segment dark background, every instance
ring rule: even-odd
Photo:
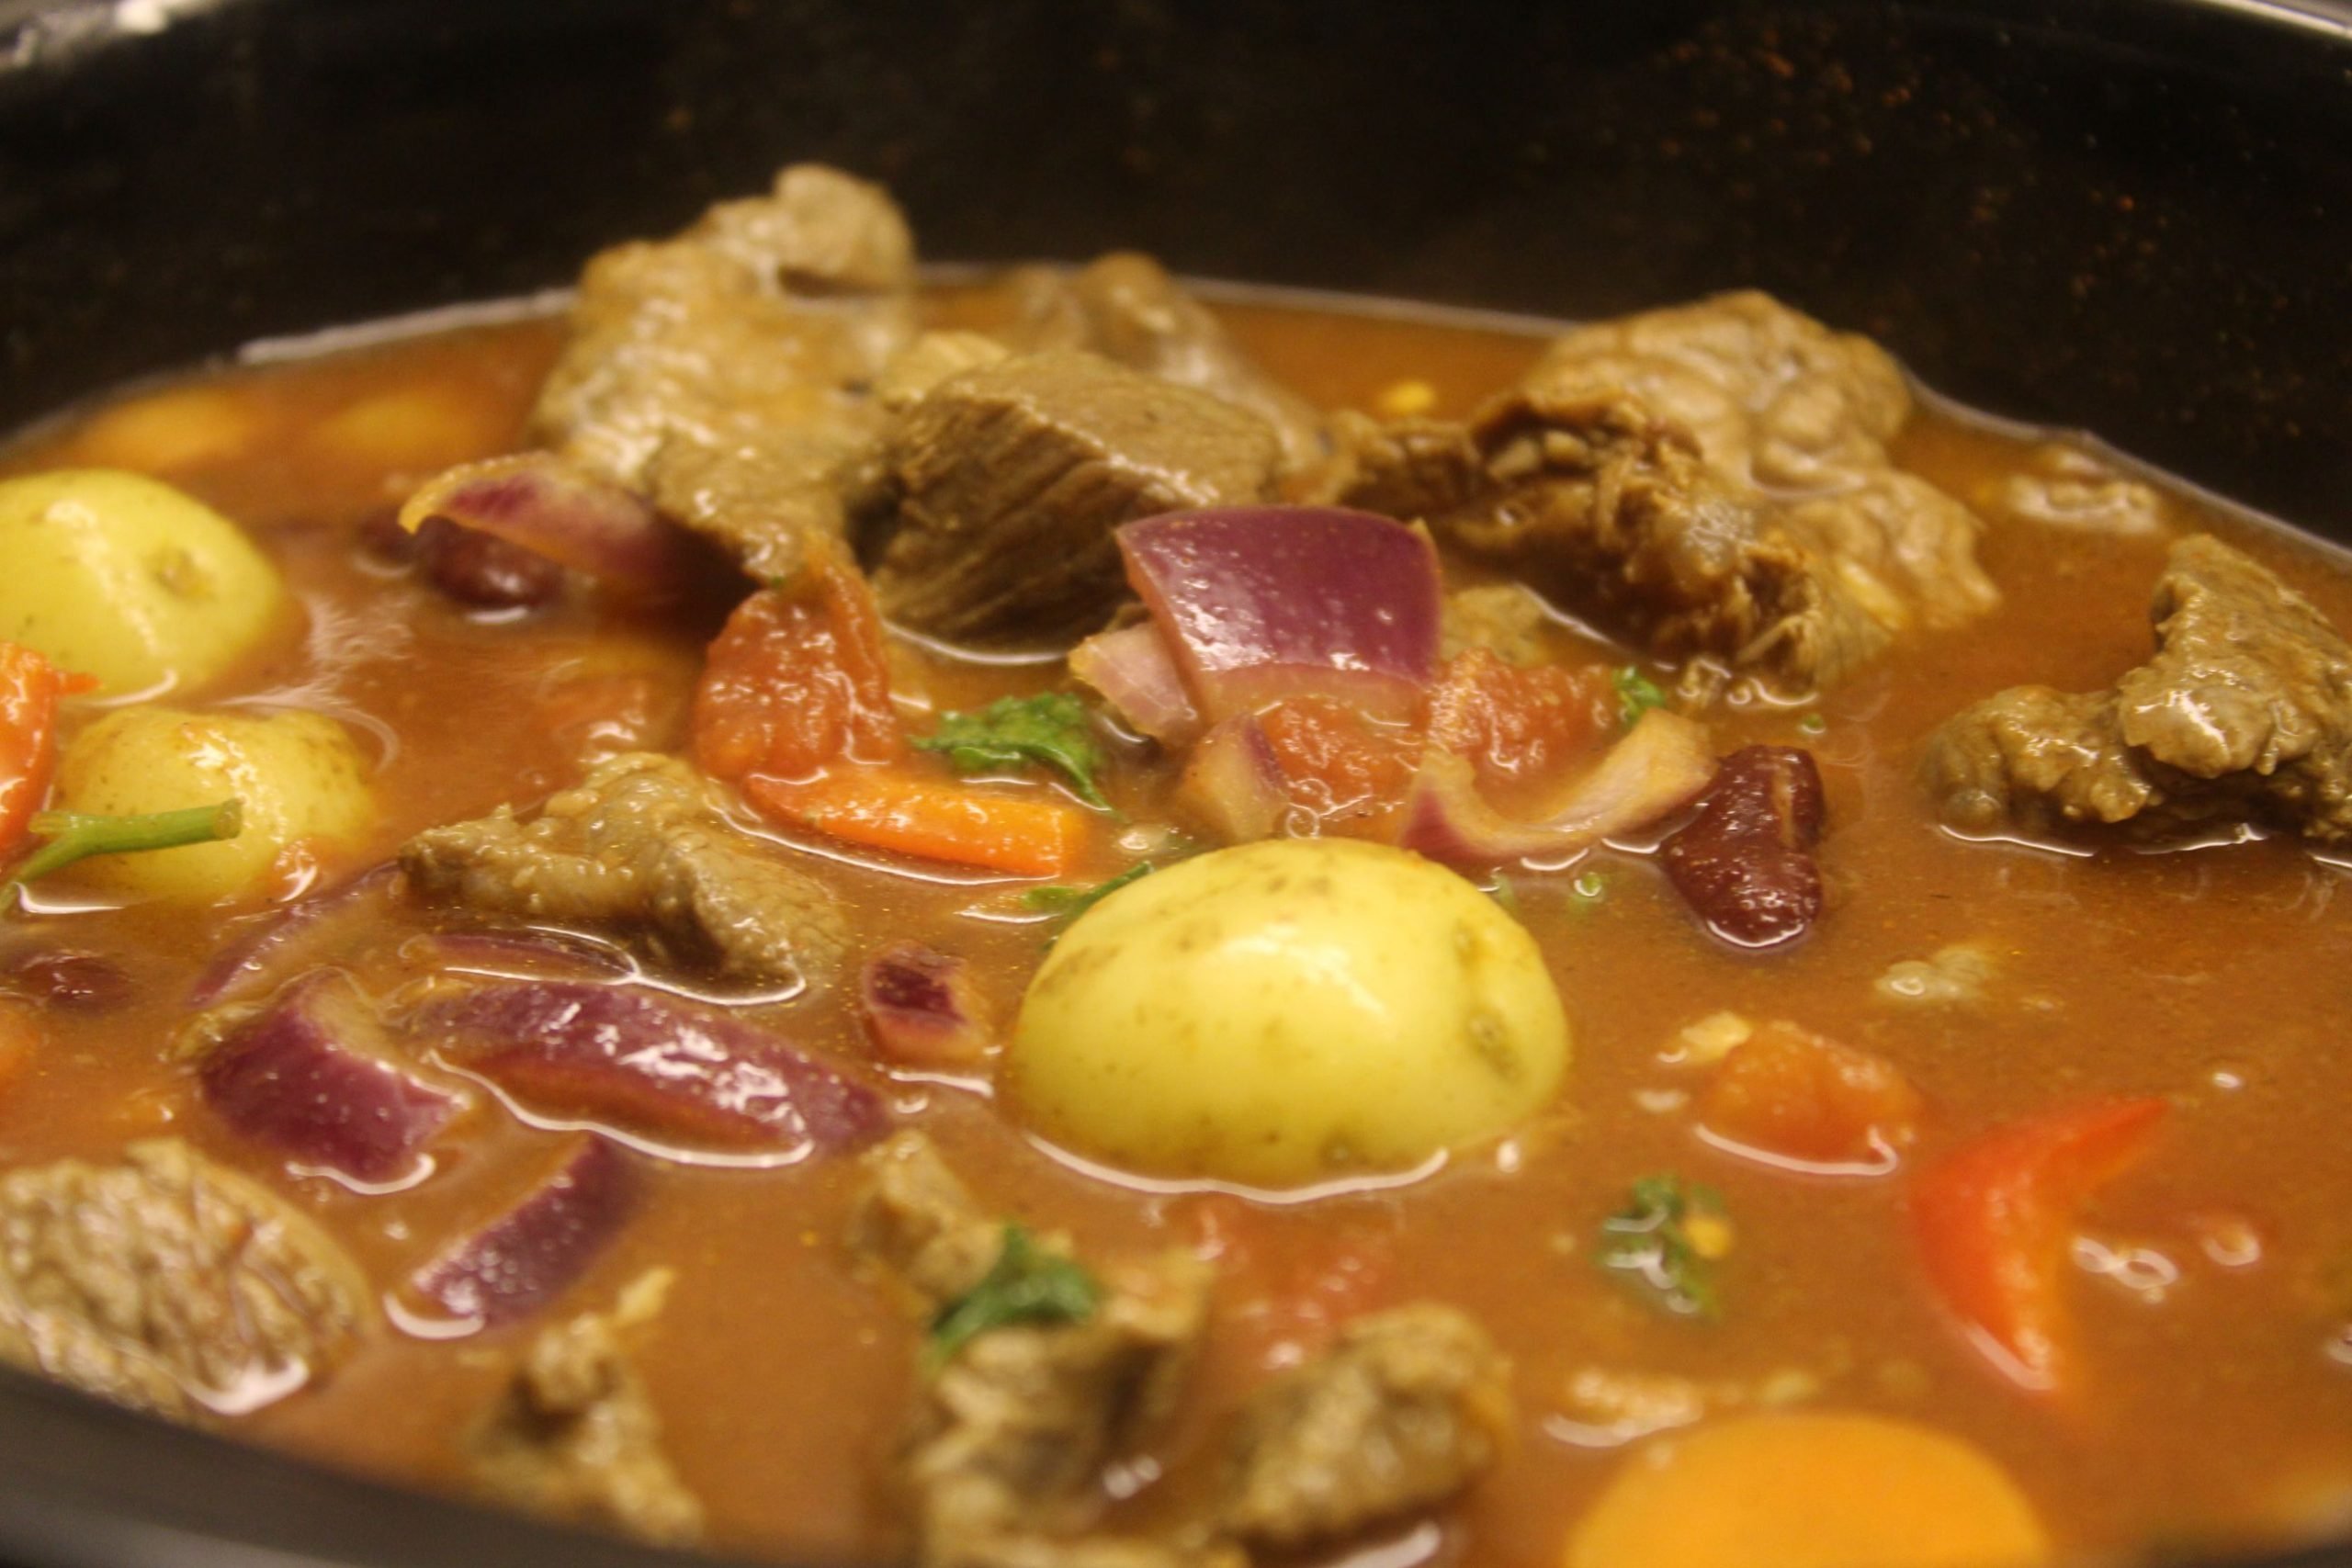
[[[893,185],[934,259],[1080,257],[1114,244],[1144,245],[1190,272],[1588,316],[1749,284],[1886,340],[1934,387],[2015,417],[2076,424],[2245,500],[2352,539],[2352,9],[2249,0],[1564,0],[1396,6],[1365,0],[971,0],[954,6],[771,0],[0,0],[0,429],[118,380],[221,355],[255,337],[565,283],[597,245],[679,224],[714,197],[753,190],[787,158],[826,158]],[[299,1568],[304,1563],[603,1568],[661,1559],[263,1458],[0,1372],[0,1558],[28,1568]]]

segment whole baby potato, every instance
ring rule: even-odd
[[[1026,994],[1008,1056],[1004,1087],[1014,1111],[1045,1136],[1078,1153],[1138,1172],[1283,1189],[1411,1167],[1438,1152],[1504,1133],[1550,1100],[1568,1062],[1569,1035],[1560,1001],[1532,939],[1489,898],[1455,874],[1404,851],[1349,840],[1273,840],[1216,852],[1144,877],[1104,899],[1064,933]]]
[[[9,569],[0,575],[0,638],[38,649],[61,668],[95,676],[107,694],[198,688],[220,673],[261,638],[283,613],[287,597],[277,571],[232,523],[170,486],[132,473],[94,468],[54,471],[0,481],[0,556]]]
[[[378,815],[363,759],[341,724],[311,713],[198,713],[161,706],[141,706],[111,713],[74,738],[61,759],[54,806],[60,811],[107,816],[141,815],[209,805],[235,796],[243,802],[242,831],[219,842],[95,857],[61,874],[85,887],[130,898],[208,901],[233,896],[252,888],[289,844],[307,840],[326,848],[350,844],[368,832]]]

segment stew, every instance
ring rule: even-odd
[[[1141,255],[919,286],[905,220],[879,189],[807,165],[684,232],[597,255],[570,306],[326,338],[65,412],[0,460],[0,833],[14,871],[0,962],[0,1357],[108,1398],[331,1461],[667,1542],[943,1567],[1277,1561],[1617,1565],[2000,1563],[2324,1536],[2352,1524],[2352,1225],[2339,1150],[2352,1085],[2332,1064],[2352,928],[2336,906],[2352,821],[2352,581],[2336,552],[2069,435],[2013,428],[1936,401],[1871,343],[1748,293],[1569,329],[1243,290],[1196,298]]]

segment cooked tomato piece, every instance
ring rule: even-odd
[[[2087,1199],[2143,1156],[2166,1110],[2165,1101],[2150,1098],[2079,1105],[1995,1129],[1958,1147],[1920,1173],[1911,1194],[1912,1221],[1929,1280],[1980,1348],[2011,1381],[2038,1393],[2066,1393],[2074,1385],[2073,1325],[2064,1292],[2064,1269],[2077,1213]]]
[[[40,653],[13,643],[0,642],[0,853],[14,850],[27,836],[32,818],[47,796],[58,759],[56,725],[59,702],[64,694],[92,690],[96,683],[88,678],[63,674]]]
[[[865,581],[846,564],[829,564],[814,571],[805,588],[762,590],[743,601],[710,648],[693,706],[693,746],[695,761],[713,776],[733,780],[754,773],[798,781],[836,761],[869,763],[893,761],[905,750],[902,728],[891,703],[880,621]]]
[[[1619,722],[1608,669],[1601,667],[1513,666],[1484,648],[1472,648],[1453,660],[1430,703],[1430,737],[1433,742],[1472,761],[1481,785],[1510,803],[1532,805],[1617,730]]]
[[[1923,1106],[1922,1097],[1894,1065],[1876,1055],[1842,1044],[1787,1023],[1771,1023],[1730,1050],[1700,1100],[1701,1123],[1718,1138],[1767,1156],[1822,1165],[1883,1161],[1891,1151],[1912,1141]]]
[[[1394,836],[1396,818],[1419,762],[1423,742],[1419,727],[1378,723],[1337,700],[1317,695],[1287,699],[1257,715],[1293,804],[1314,815],[1326,832],[1384,840]]]
[[[1384,1233],[1363,1223],[1317,1225],[1309,1235],[1238,1198],[1214,1193],[1192,1201],[1189,1215],[1196,1251],[1216,1269],[1218,1337],[1225,1351],[1244,1366],[1262,1370],[1314,1355],[1332,1344],[1340,1327],[1352,1319],[1392,1303],[1397,1295],[1393,1244]]]

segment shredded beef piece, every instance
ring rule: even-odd
[[[1256,414],[1084,353],[1050,351],[981,366],[942,379],[908,410],[883,449],[887,511],[864,539],[878,603],[894,619],[940,636],[982,640],[1076,635],[1098,626],[1125,590],[1113,529],[1125,521],[1168,511],[1262,500],[1272,494],[1278,452],[1272,431]]]
[[[354,1347],[373,1316],[368,1282],[342,1250],[297,1209],[247,1179],[206,1161],[175,1139],[134,1144],[119,1164],[100,1167],[69,1159],[0,1178],[0,1358],[118,1403],[182,1419],[243,1413],[283,1396],[324,1372]]]
[[[2207,536],[2195,536],[2173,546],[2151,605],[2158,651],[2106,693],[2073,694],[2029,685],[2002,693],[1953,717],[1929,741],[1924,771],[1947,822],[1965,830],[2130,823],[2137,832],[2165,834],[2222,822],[2278,825],[2324,846],[2352,841],[2352,649],[2310,603],[2250,558]]]
[[[642,492],[666,515],[716,540],[757,578],[784,581],[799,570],[808,539],[843,532],[840,481],[881,429],[884,414],[870,389],[888,362],[915,337],[912,244],[902,218],[882,189],[817,164],[784,169],[768,197],[719,204],[675,239],[626,243],[594,256],[583,274],[564,352],[543,387],[533,418],[534,435],[594,473]]]
[[[678,759],[632,752],[597,763],[580,785],[553,795],[527,821],[508,806],[481,819],[425,830],[403,846],[400,861],[417,890],[480,910],[533,919],[616,927],[668,961],[715,959],[721,974],[762,986],[822,982],[838,969],[847,948],[847,928],[835,899],[821,883],[786,863],[781,852],[736,829],[726,820],[724,793]]]
[[[661,1445],[662,1427],[644,1385],[625,1354],[615,1318],[592,1312],[549,1328],[534,1339],[506,1392],[472,1438],[476,1475],[486,1492],[504,1503],[556,1518],[604,1525],[660,1544],[691,1544],[703,1531],[703,1509],[680,1481]]]
[[[1262,417],[1277,434],[1286,468],[1303,468],[1323,457],[1322,420],[1311,404],[1270,377],[1236,344],[1215,316],[1182,289],[1152,257],[1135,253],[1113,253],[1072,274],[1046,268],[1027,268],[1011,280],[1019,299],[1019,319],[1006,336],[1023,350],[1082,349],[1170,382],[1195,389]]]
[[[1102,1299],[1082,1322],[1008,1324],[978,1332],[923,1384],[903,1464],[917,1524],[921,1562],[930,1568],[1157,1568],[1231,1560],[1208,1540],[1130,1540],[1087,1534],[1103,1502],[1102,1470],[1167,1411],[1204,1330],[1206,1268],[1184,1251],[1097,1269]],[[865,1156],[872,1179],[852,1226],[852,1246],[899,1273],[933,1314],[970,1291],[986,1276],[1003,1245],[1004,1226],[983,1213],[922,1134],[901,1134]]]
[[[1424,1302],[1377,1314],[1350,1323],[1332,1349],[1275,1380],[1249,1401],[1237,1435],[1234,1472],[1221,1517],[1231,1533],[1254,1542],[1287,1549],[1343,1536],[1396,1515],[1427,1507],[1455,1495],[1486,1471],[1506,1440],[1513,1418],[1508,1364],[1483,1328],[1454,1308]]]
[[[1669,659],[1708,655],[1799,690],[1837,681],[1913,626],[1956,626],[1990,609],[1998,596],[1974,558],[1978,520],[1925,480],[1892,468],[1885,444],[1907,418],[1910,399],[1894,365],[1864,339],[1838,335],[1759,295],[1741,295],[1580,330],[1561,339],[1519,388],[1488,401],[1467,424],[1422,418],[1383,424],[1354,415],[1334,422],[1340,454],[1317,482],[1320,494],[1391,515],[1423,518],[1465,549],[1507,562],[1569,606],[1630,630]]]

